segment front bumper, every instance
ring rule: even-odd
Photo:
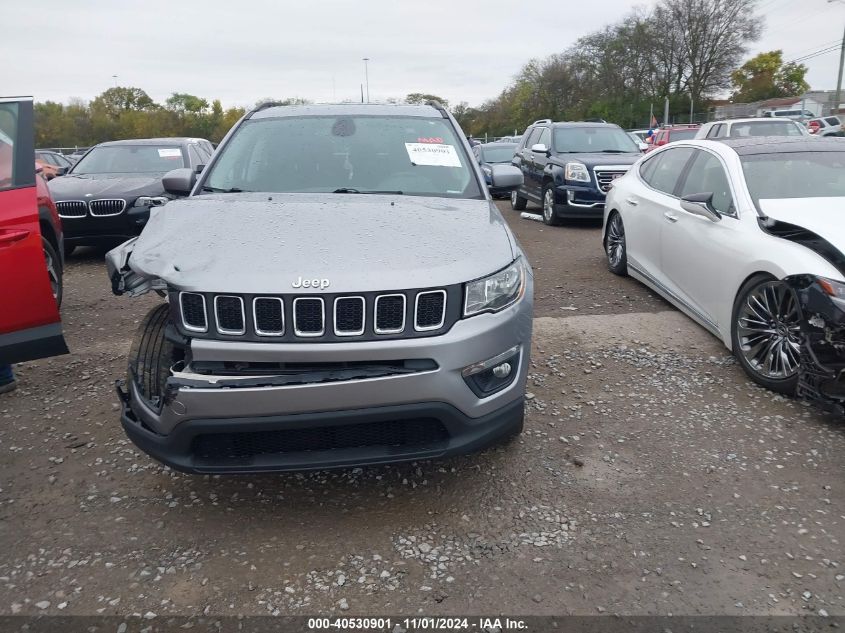
[[[800,362],[796,395],[839,414],[845,414],[845,308],[822,290],[815,278],[809,275],[797,275],[783,279],[796,292],[801,312],[801,343]]]
[[[157,459],[178,469],[193,472],[243,472],[337,467],[431,458],[473,451],[521,428],[523,395],[529,366],[532,323],[532,280],[527,275],[525,295],[516,304],[496,314],[484,314],[458,321],[447,333],[435,337],[341,343],[260,343],[193,339],[190,344],[191,362],[292,363],[347,363],[431,359],[435,367],[413,373],[358,379],[252,387],[248,377],[242,387],[231,381],[192,372],[190,364],[169,379],[163,406],[157,409],[141,396],[133,380],[128,384],[121,421],[128,435],[138,446]],[[512,383],[488,397],[477,397],[461,375],[463,369],[516,346],[521,350]],[[286,431],[345,427],[338,430],[390,436],[365,446],[349,446],[349,442],[336,442],[331,432],[324,433],[325,443],[342,447],[323,451],[300,433],[287,434],[294,448],[268,452],[243,449],[243,444],[284,443]],[[241,448],[227,452],[201,451],[204,435],[241,435],[232,441]],[[419,425],[440,426],[446,431],[417,435]],[[398,439],[391,424],[405,427]],[[379,428],[359,425],[382,424]]]
[[[89,246],[112,245],[139,235],[149,218],[150,208],[145,206],[138,207],[130,206],[119,214],[110,216],[93,216],[89,214],[82,217],[76,217],[62,216],[62,221],[66,244],[70,246]]]
[[[589,187],[565,185],[557,185],[555,189],[555,212],[559,217],[572,218],[602,218],[605,204],[605,195],[593,188]]]

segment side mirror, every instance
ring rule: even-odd
[[[491,187],[502,190],[512,190],[516,189],[524,184],[524,177],[522,171],[518,168],[512,165],[503,164],[491,165]]]
[[[713,192],[700,193],[692,194],[682,197],[680,202],[682,209],[691,214],[703,217],[711,221],[716,222],[720,221],[722,216],[712,205]]]
[[[189,195],[196,181],[196,175],[192,169],[188,168],[179,168],[170,171],[162,177],[162,183],[164,190],[168,193],[179,196],[185,196]]]
[[[69,168],[67,167],[58,167],[56,170],[56,176],[64,176],[67,172]]]
[[[640,142],[639,141],[638,146],[641,152],[646,152],[649,148],[649,144],[644,142]]]
[[[541,153],[545,154],[548,153],[548,149],[545,144],[539,143],[537,144],[536,144],[531,147],[531,151],[537,153]]]

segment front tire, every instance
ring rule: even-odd
[[[615,274],[621,276],[627,276],[627,247],[623,221],[620,214],[615,211],[609,216],[605,244],[605,249],[609,270]]]
[[[732,349],[737,360],[752,380],[773,391],[788,395],[794,395],[797,387],[800,358],[800,309],[797,298],[790,287],[768,275],[761,274],[751,277],[741,288],[734,303],[731,324]]]
[[[50,283],[52,293],[58,307],[61,307],[63,295],[63,273],[61,261],[55,249],[49,241],[42,236],[42,247]]]
[[[517,211],[521,211],[526,209],[527,199],[519,195],[518,190],[515,189],[511,192],[510,197],[512,209]]]
[[[555,213],[554,206],[554,188],[548,185],[543,188],[543,194],[542,198],[543,202],[543,211],[542,215],[544,224],[551,226],[557,226],[561,223]]]
[[[160,406],[164,393],[167,379],[170,375],[170,368],[176,363],[184,359],[184,350],[178,348],[165,337],[165,330],[169,320],[170,306],[165,303],[157,306],[151,310],[141,322],[131,345],[128,360],[127,383],[134,381],[141,395],[154,406]]]

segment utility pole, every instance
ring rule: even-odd
[[[691,124],[693,123],[694,113],[694,102],[692,92],[690,94],[690,116],[689,123]]]
[[[369,91],[368,72],[368,65],[369,57],[363,58],[365,74],[366,92],[366,102],[369,103],[370,99]]]
[[[664,109],[664,118],[663,125],[665,126],[669,125],[669,100],[668,95],[666,98],[665,96]]]
[[[839,110],[843,76],[843,67],[845,64],[845,32],[843,32],[843,39],[841,44],[839,68],[837,86],[835,94],[834,107],[837,111]]]

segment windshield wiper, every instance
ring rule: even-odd
[[[202,191],[214,192],[223,193],[236,193],[245,192],[242,189],[235,187],[227,189],[225,188],[220,188],[206,185],[201,188]]]
[[[601,153],[633,153],[626,150],[610,149],[604,149],[606,150],[601,150]]]
[[[348,194],[346,193],[357,194],[386,194],[403,195],[403,191],[393,190],[369,190],[363,191],[353,188],[346,187],[342,187],[333,191],[332,193],[341,193]]]

